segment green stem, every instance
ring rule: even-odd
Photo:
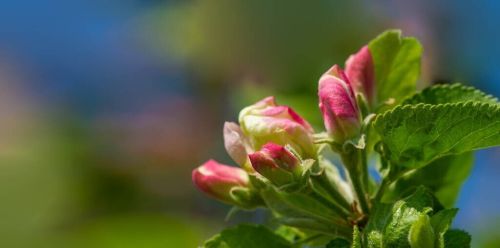
[[[312,191],[311,194],[311,196],[320,202],[327,207],[332,209],[342,217],[342,218],[346,219],[350,216],[350,212],[349,212],[343,208],[334,203],[333,203],[321,195],[314,191]]]
[[[359,152],[361,152],[362,160],[361,159],[362,166],[363,182],[364,186],[364,190],[368,191],[368,188],[370,183],[369,179],[368,164],[367,159],[367,155],[365,150],[361,151]]]
[[[349,173],[353,187],[357,196],[357,198],[360,204],[362,210],[364,214],[369,214],[369,207],[365,192],[363,189],[363,185],[361,179],[360,181],[360,177],[356,176],[357,175],[351,176],[354,173],[350,172]]]
[[[363,183],[363,175],[367,172],[363,165],[362,162],[361,154],[364,150],[355,149],[348,153],[341,154],[342,160],[347,170],[350,181],[353,187],[363,213],[368,214],[370,211],[368,202],[367,197]]]
[[[337,203],[343,208],[349,212],[351,208],[351,205],[345,198],[338,190],[334,185],[333,187],[334,182],[331,182],[326,174],[326,172],[324,172],[320,175],[312,178],[313,182],[313,186],[315,182],[316,183],[324,189],[333,200]]]
[[[392,182],[388,177],[387,177],[382,180],[378,190],[373,200],[373,201],[375,204],[379,202],[380,202],[381,199],[385,191]]]
[[[323,139],[318,139],[314,141],[314,144],[330,144],[334,141],[330,138],[321,138]]]
[[[376,204],[382,199],[383,195],[389,186],[398,179],[404,174],[403,171],[395,170],[395,167],[394,169],[390,163],[389,165],[389,170],[385,177],[382,180],[379,186],[379,188],[374,198],[373,199],[373,203]],[[384,159],[383,163],[387,163]]]

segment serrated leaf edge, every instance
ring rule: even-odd
[[[412,109],[425,108],[434,109],[438,108],[461,107],[469,107],[488,108],[492,108],[496,112],[500,112],[500,104],[488,103],[478,101],[470,100],[472,101],[458,102],[454,103],[432,104],[425,103],[411,104],[399,105],[377,116],[373,123],[373,126],[378,126],[379,121],[382,119],[390,118],[389,115],[397,114],[399,112],[406,111]]]
[[[424,94],[424,95],[428,92],[435,90],[453,90],[457,88],[460,88],[466,91],[470,92],[479,93],[479,94],[484,96],[486,98],[485,99],[498,102],[498,98],[490,94],[488,94],[478,89],[471,86],[465,85],[461,83],[457,82],[458,83],[448,84],[439,84],[428,87],[419,92],[416,93],[419,94]],[[412,105],[412,103],[408,103],[408,102],[417,98],[417,94],[409,97],[402,101],[401,105]],[[433,104],[436,105],[440,105],[438,104]]]

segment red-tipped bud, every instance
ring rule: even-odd
[[[342,143],[349,139],[353,138],[359,134],[361,118],[356,99],[348,78],[340,68],[335,64],[331,69],[326,72],[319,80],[319,106],[322,113],[326,129],[335,142]]]
[[[305,157],[314,157],[316,153],[312,135],[314,132],[310,124],[289,107],[285,106],[280,106],[276,104],[274,97],[268,97],[252,105],[245,108],[240,112],[239,121],[243,132],[250,140],[255,149],[259,149],[264,144],[268,142],[273,142],[280,145],[289,145]]]
[[[363,46],[357,53],[350,56],[346,62],[346,74],[350,81],[355,92],[363,94],[366,98],[370,104],[370,106],[373,106],[375,99],[375,82],[374,65],[372,57],[368,46]]]
[[[289,184],[299,179],[302,173],[302,167],[298,158],[297,158],[289,151],[285,147],[272,143],[268,143],[263,146],[261,150],[249,155],[249,158],[254,169],[260,174],[278,186]]]
[[[195,185],[202,191],[210,196],[228,204],[232,204],[247,208],[253,207],[256,205],[254,193],[251,188],[248,174],[242,169],[221,164],[213,160],[209,160],[199,167],[193,170],[192,175],[192,179]]]

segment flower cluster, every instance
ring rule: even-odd
[[[289,194],[306,193],[307,199],[337,209],[345,221],[358,221],[363,215],[360,201],[365,202],[365,195],[356,195],[357,178],[343,179],[336,167],[328,163],[320,154],[322,143],[318,138],[310,124],[290,107],[277,104],[274,97],[268,97],[240,111],[238,123],[226,122],[223,129],[224,143],[227,153],[241,168],[225,165],[210,159],[192,172],[192,180],[200,190],[220,201],[246,209],[250,209],[261,206],[270,208],[269,191],[280,194]],[[318,86],[319,106],[322,113],[329,142],[332,146],[342,146],[347,142],[359,139],[363,116],[359,104],[371,108],[374,104],[374,71],[372,58],[366,46],[347,60],[345,71],[336,64],[321,76]],[[356,160],[347,156],[343,156],[346,160]],[[346,166],[355,170],[356,165]],[[352,176],[351,170],[347,169],[348,174]],[[348,165],[352,161],[346,161]],[[349,183],[355,186],[349,187]]]
[[[328,247],[415,247],[470,247],[470,237],[466,232],[449,228],[458,209],[452,208],[465,174],[472,167],[472,151],[499,145],[500,121],[500,104],[497,99],[471,87],[458,84],[432,86],[416,93],[416,84],[419,76],[422,47],[414,37],[402,37],[399,31],[390,30],[380,35],[347,59],[344,69],[337,65],[332,66],[319,78],[318,87],[319,108],[322,114],[325,132],[318,132],[303,118],[288,106],[278,105],[273,97],[268,97],[242,110],[239,115],[239,123],[224,123],[224,144],[229,155],[240,168],[226,165],[210,160],[193,171],[193,181],[198,188],[212,197],[241,209],[265,208],[271,213],[273,226],[280,225],[273,232],[261,226],[240,225],[234,228],[227,229],[206,242],[206,247]],[[375,162],[373,168],[377,176],[368,171],[368,162]]]

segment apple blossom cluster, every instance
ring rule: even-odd
[[[210,159],[192,172],[192,180],[199,189],[208,195],[223,202],[245,209],[270,206],[263,191],[268,185],[281,192],[309,192],[310,200],[320,203],[337,210],[339,215],[345,218],[340,221],[346,226],[363,220],[363,208],[368,208],[366,194],[358,195],[355,187],[369,187],[363,184],[369,182],[355,177],[362,177],[359,166],[344,148],[346,143],[357,144],[362,137],[363,116],[360,105],[367,109],[371,108],[374,97],[374,71],[372,58],[366,46],[347,60],[345,70],[336,64],[321,76],[318,87],[319,105],[327,133],[316,134],[310,124],[290,107],[277,104],[274,97],[267,97],[240,111],[239,123],[225,122],[223,130],[225,148],[229,155],[240,168],[222,164]],[[324,144],[323,140],[330,144],[340,154],[346,163],[347,172],[351,177],[345,180],[341,177],[338,169],[325,160],[321,154]],[[317,192],[322,190],[328,192],[327,196]]]

